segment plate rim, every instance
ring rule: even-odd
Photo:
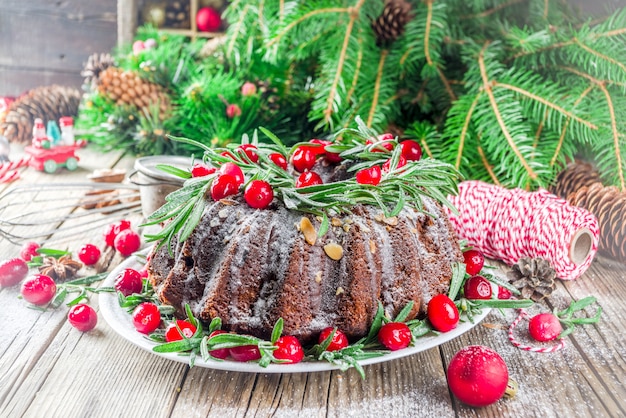
[[[182,363],[189,364],[190,356],[179,353],[161,353],[155,352],[151,349],[158,344],[133,328],[131,315],[119,306],[117,292],[101,292],[99,296],[100,311],[104,319],[117,334],[132,344],[159,357]],[[230,360],[204,360],[198,355],[193,365],[200,367],[228,371],[255,373],[300,373],[339,370],[342,366],[322,361],[305,361],[295,364],[271,364],[265,368],[260,366],[255,362],[238,362]],[[457,327],[450,331],[432,336],[418,338],[416,345],[395,351],[391,351],[383,356],[366,359],[358,361],[359,365],[364,366],[390,361],[409,356],[437,347],[468,332],[482,321],[490,312],[491,308],[483,308],[481,313],[474,316],[474,322],[467,321],[459,323]],[[143,265],[142,260],[136,255],[131,255],[114,268],[107,276],[102,283],[102,287],[113,287],[116,275],[123,269],[128,268],[140,269]],[[145,249],[138,254],[148,254],[149,249]]]

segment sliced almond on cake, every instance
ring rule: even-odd
[[[334,243],[330,243],[328,244],[327,244],[323,247],[325,252],[331,259],[336,260],[340,260],[343,256],[343,249],[341,245]]]
[[[311,245],[315,244],[317,237],[317,233],[315,229],[310,220],[306,217],[302,217],[300,224],[300,230],[303,234],[306,242]]]

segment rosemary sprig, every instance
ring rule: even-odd
[[[572,333],[575,329],[575,325],[581,325],[597,323],[600,319],[602,312],[602,308],[598,306],[593,317],[579,317],[573,316],[578,312],[597,302],[597,298],[590,296],[577,301],[573,301],[565,310],[561,311],[554,310],[554,315],[558,317],[560,322],[564,325],[564,329],[559,336],[560,339]]]
[[[170,139],[197,146],[204,150],[203,161],[217,167],[229,161],[237,164],[243,171],[248,182],[257,179],[265,180],[273,187],[276,198],[289,209],[321,216],[325,219],[332,215],[349,212],[357,204],[378,206],[387,217],[396,216],[406,207],[425,212],[424,199],[430,198],[456,211],[446,198],[458,192],[456,183],[461,177],[460,173],[450,164],[426,158],[389,171],[383,175],[381,182],[375,186],[358,184],[354,178],[308,187],[296,188],[294,176],[274,164],[268,157],[271,153],[280,153],[287,158],[294,149],[301,145],[313,147],[318,145],[307,142],[295,144],[290,150],[283,145],[279,138],[265,128],[259,128],[272,142],[268,144],[258,142],[257,131],[253,134],[252,142],[257,148],[258,162],[254,163],[243,153],[237,153],[233,144],[226,148],[214,149],[190,139],[174,137]],[[186,180],[183,187],[167,196],[165,205],[149,216],[146,226],[167,222],[164,228],[156,234],[146,235],[146,241],[160,241],[159,246],[167,243],[169,248],[173,238],[177,236],[180,242],[185,241],[199,222],[207,204],[206,194],[217,174],[191,179],[189,172],[177,168],[164,166],[159,168]],[[333,145],[329,150],[340,152],[350,172],[384,162],[391,158],[391,167],[397,167],[402,147],[396,147],[392,153],[375,143],[366,144],[366,140],[376,135],[361,122],[358,130],[348,129],[340,132],[343,142]],[[237,155],[236,161],[223,153]],[[241,143],[249,143],[249,138],[244,136]],[[327,225],[322,225],[321,232],[327,230]]]

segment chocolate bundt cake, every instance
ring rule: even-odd
[[[420,209],[407,205],[395,216],[385,216],[382,207],[370,204],[356,204],[343,212],[329,214],[327,231],[319,234],[323,217],[286,207],[277,196],[266,209],[254,209],[238,194],[215,201],[206,192],[204,210],[192,233],[182,242],[174,235],[168,243],[153,250],[148,268],[150,280],[161,302],[175,307],[178,316],[185,317],[184,306],[188,303],[194,315],[207,323],[219,316],[226,330],[268,339],[278,318],[284,319],[284,334],[296,336],[302,343],[311,343],[325,327],[337,327],[353,340],[367,334],[380,301],[388,317],[392,318],[412,300],[414,304],[409,318],[424,317],[428,301],[435,295],[448,291],[452,273],[452,262],[462,262],[462,256],[455,233],[440,203],[426,195],[421,197]],[[319,157],[314,170],[322,173],[325,183],[345,177],[353,178],[355,174],[346,172],[349,161],[334,167]]]

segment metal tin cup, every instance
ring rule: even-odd
[[[139,185],[143,216],[146,218],[163,205],[167,195],[183,186],[184,179],[165,172],[155,167],[160,164],[169,165],[185,170],[189,169],[192,163],[192,159],[187,157],[173,156],[150,156],[138,158],[135,162],[134,167],[135,171],[129,176],[129,180],[134,184]]]

